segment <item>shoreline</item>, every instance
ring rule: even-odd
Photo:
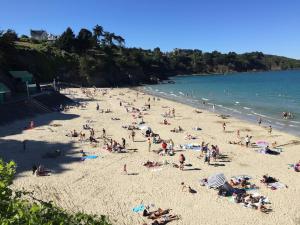
[[[214,110],[210,107],[212,107],[212,103],[206,104],[206,107],[203,107],[203,104],[198,104],[196,105],[191,102],[186,102],[182,101],[179,99],[172,98],[171,96],[162,95],[153,91],[148,91],[150,90],[143,89],[143,87],[134,87],[136,88],[131,88],[132,90],[136,90],[149,95],[154,95],[152,96],[158,97],[171,101],[193,107],[193,108],[202,110],[207,112],[212,113],[218,116],[219,115],[228,115],[233,118],[236,119],[240,120],[243,122],[249,123],[253,125],[257,125],[258,127],[257,121],[257,117],[255,120],[250,118],[245,115],[241,114],[241,116],[237,116],[239,115],[231,112],[225,112],[225,109],[221,110],[221,108],[217,106],[216,105]],[[283,130],[278,127],[278,125],[267,122],[269,123],[264,123],[260,126],[263,127],[271,125],[273,129],[286,134],[296,136],[294,137],[300,138],[300,129],[298,132],[290,130],[284,129]],[[261,115],[262,119],[267,118],[274,119],[264,115]],[[259,117],[259,115],[256,116]],[[222,113],[227,113],[225,114]]]

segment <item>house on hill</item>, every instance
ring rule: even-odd
[[[48,33],[44,30],[30,30],[31,39],[41,41],[47,40],[48,38]]]

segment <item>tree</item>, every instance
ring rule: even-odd
[[[100,42],[101,38],[102,35],[103,37],[103,27],[98,25],[98,23],[93,29],[93,34],[98,44]]]
[[[77,36],[76,43],[77,51],[81,53],[84,52],[89,49],[92,48],[95,43],[94,42],[93,36],[92,32],[84,28],[82,28],[79,32]]]
[[[125,39],[122,37],[118,35],[116,36],[114,36],[115,41],[117,42],[119,46],[123,47],[125,44]]]
[[[18,37],[15,31],[10,29],[9,29],[3,34],[3,38],[4,38],[11,41],[12,42],[17,41],[18,39]]]
[[[75,47],[75,36],[73,31],[69,26],[64,33],[63,31],[63,33],[60,37],[56,42],[56,46],[61,49],[69,52],[74,51]]]

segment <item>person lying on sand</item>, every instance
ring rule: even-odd
[[[168,214],[171,210],[172,209],[168,209],[164,210],[160,208],[157,208],[159,209],[152,212],[149,212],[149,211],[145,209],[143,212],[143,216],[148,218],[149,219],[156,219],[164,215]]]
[[[163,217],[158,220],[152,221],[154,222],[150,224],[152,225],[164,225],[170,222],[175,220],[179,220],[181,218],[177,215],[164,215]]]
[[[112,117],[111,120],[120,120],[120,118],[114,117]]]
[[[186,140],[193,140],[198,138],[190,134],[185,134],[187,135],[183,138]]]
[[[299,162],[294,165],[294,169],[296,172],[300,172],[300,159]]]
[[[267,184],[278,182],[278,180],[277,179],[267,175],[268,174],[264,175],[263,174],[263,179],[261,181],[262,183]]]
[[[48,176],[51,172],[50,170],[45,168],[43,165],[39,165],[38,167],[34,165],[32,169],[34,175],[39,176]]]
[[[148,167],[146,168],[158,167],[162,165],[161,163],[152,161],[148,161],[142,165]]]
[[[178,133],[183,131],[183,130],[179,125],[178,128],[173,128],[175,129],[170,130],[170,132]]]
[[[243,141],[230,141],[227,143],[232,144],[244,146],[245,145],[241,142]]]

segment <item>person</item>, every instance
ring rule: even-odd
[[[237,137],[240,138],[240,130],[238,128],[237,133]]]
[[[29,128],[29,129],[33,129],[34,127],[34,121],[30,121]]]
[[[173,117],[175,117],[175,107],[174,109],[173,107],[172,112]]]
[[[153,225],[164,225],[174,220],[179,220],[180,218],[179,216],[175,215],[164,215],[159,219],[161,220],[155,220],[150,224]]]
[[[167,154],[167,144],[164,140],[162,143],[162,148],[165,154]]]
[[[122,146],[125,150],[126,141],[125,138],[122,138]]]
[[[119,105],[122,106],[122,102],[120,101]]]
[[[225,131],[226,127],[226,123],[224,121],[223,126],[223,131]]]
[[[262,118],[260,116],[258,120],[258,125],[260,126],[262,122]]]
[[[174,143],[172,139],[170,139],[170,150],[173,151],[174,149]]]
[[[295,172],[300,172],[300,159],[299,162],[294,165],[294,168]]]
[[[167,120],[165,118],[163,124],[166,125],[168,124]]]
[[[27,140],[23,140],[22,144],[23,146],[23,151],[27,150],[26,149],[26,146]]]
[[[246,134],[245,141],[246,147],[249,147],[250,141],[250,137],[247,135]]]
[[[268,132],[271,136],[272,132],[272,126],[270,124],[268,131]]]
[[[148,144],[148,150],[150,153],[151,149],[151,141],[149,136],[147,140]]]
[[[103,128],[102,130],[103,138],[105,138],[106,134],[106,130]]]
[[[133,142],[135,142],[134,137],[135,139],[135,131],[133,129],[131,132],[131,137]]]
[[[123,173],[126,174],[127,174],[127,166],[128,165],[124,164],[123,169]]]
[[[98,112],[99,108],[100,108],[98,102],[97,104],[96,109]]]
[[[184,185],[186,184],[183,182],[181,182],[182,188],[183,193],[184,191],[188,191],[189,193],[193,193],[193,192],[192,188],[188,185]]]
[[[211,153],[210,149],[207,149],[204,160],[204,162],[205,162],[209,163],[207,164],[210,165],[210,161]]]
[[[183,170],[184,168],[185,156],[182,154],[180,154],[179,159],[180,166],[179,167],[180,170]]]

